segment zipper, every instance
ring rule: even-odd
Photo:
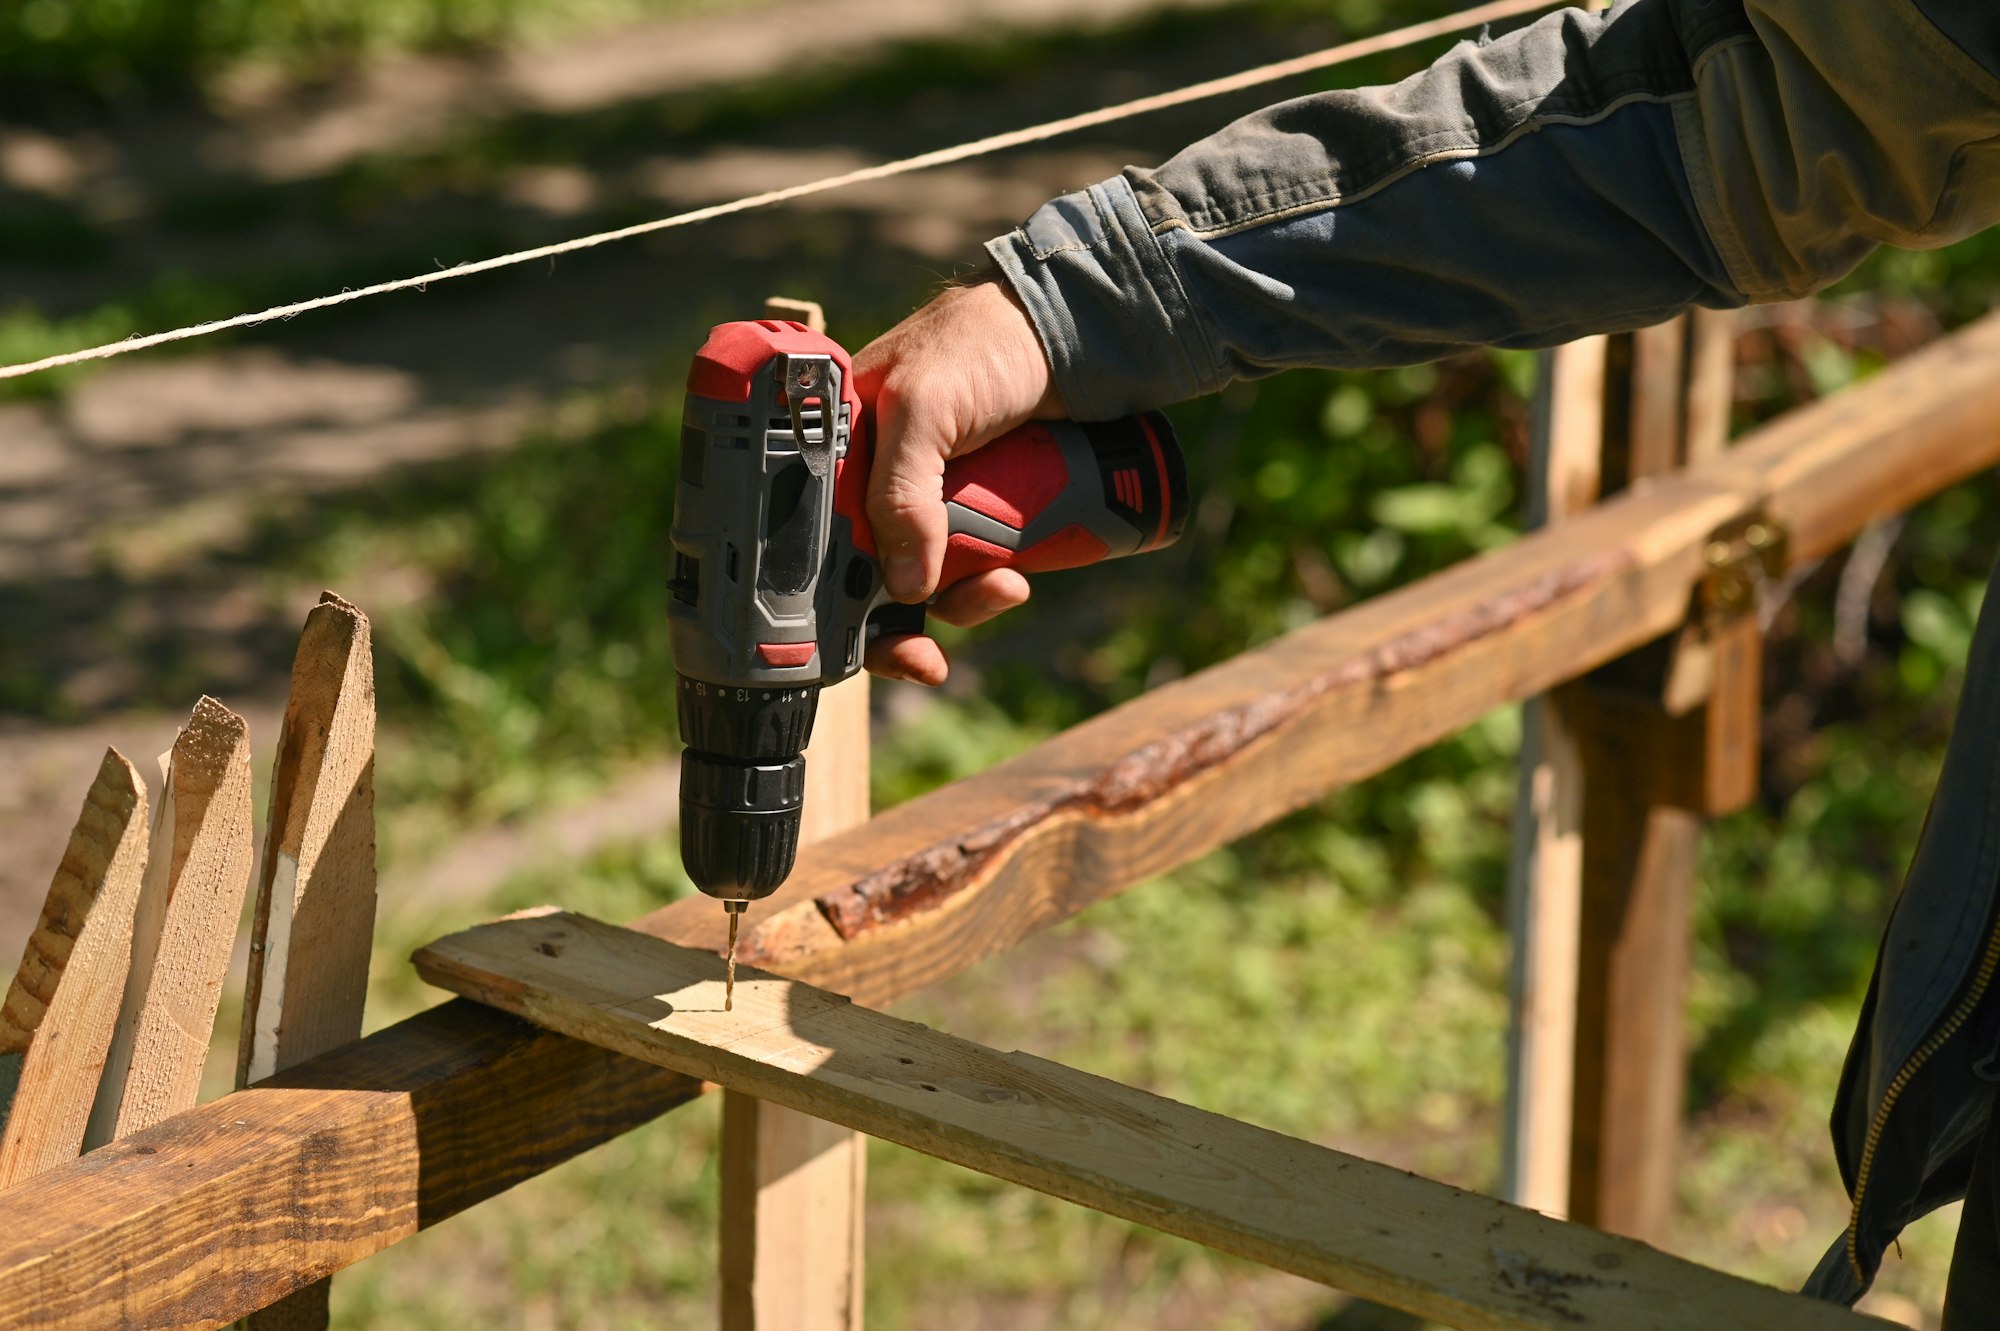
[[[1867,1283],[1858,1252],[1859,1227],[1863,1203],[1879,1141],[1899,1097],[1918,1072],[1971,1017],[1982,1000],[2000,964],[2000,918],[1990,925],[1984,952],[1968,990],[1947,1018],[1906,1061],[1892,1080],[1870,1124],[1859,1163],[1845,1243],[1846,1256],[1858,1282]]]

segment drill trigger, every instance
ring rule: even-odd
[[[878,607],[869,616],[866,629],[867,642],[873,643],[877,638],[923,634],[925,630],[925,606],[921,604],[906,604],[898,602],[889,602]]]

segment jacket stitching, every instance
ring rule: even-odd
[[[1413,173],[1428,166],[1449,161],[1471,160],[1497,154],[1527,135],[1551,126],[1587,126],[1604,120],[1633,104],[1671,105],[1692,99],[1696,94],[1691,90],[1674,94],[1634,93],[1614,101],[1587,118],[1560,114],[1530,118],[1491,144],[1465,144],[1454,148],[1424,152],[1404,162],[1398,170],[1350,194],[1335,193],[1267,209],[1223,226],[1205,227],[1186,217],[1169,217],[1153,224],[1155,234],[1182,227],[1201,239],[1225,237],[1275,221],[1358,203]],[[1251,203],[1283,197],[1283,191],[1257,196]]]

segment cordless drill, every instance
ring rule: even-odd
[[[804,789],[804,759],[820,689],[855,674],[873,637],[922,631],[923,609],[890,601],[865,508],[871,444],[846,352],[825,336],[792,322],[764,320],[720,324],[697,353],[689,375],[673,527],[669,613],[682,739],[681,848],[690,879],[730,911],[731,977],[738,914],[786,880],[797,852]],[[948,464],[942,484],[950,530],[940,586],[996,567],[1045,572],[1158,549],[1178,538],[1188,509],[1184,461],[1166,418],[1149,413],[1100,424],[1031,422]]]

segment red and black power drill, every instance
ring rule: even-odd
[[[733,916],[783,883],[794,863],[804,791],[804,760],[819,691],[856,673],[872,636],[922,632],[922,607],[897,605],[887,596],[865,507],[871,448],[847,355],[837,344],[797,323],[764,320],[718,325],[697,354],[688,380],[672,545],[670,624],[682,738],[681,843],[687,871],[700,890],[722,900]],[[950,535],[940,585],[998,567],[1045,572],[1158,549],[1178,538],[1188,509],[1184,461],[1166,418],[1150,413],[1101,424],[1032,422],[949,464],[943,477]]]

